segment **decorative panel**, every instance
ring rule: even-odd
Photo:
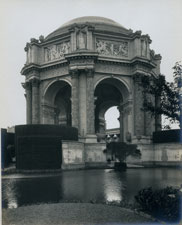
[[[63,43],[56,45],[52,45],[48,47],[47,46],[44,50],[44,56],[45,62],[52,61],[58,59],[63,59],[65,54],[71,53],[70,52],[70,42],[63,42]]]
[[[97,39],[96,42],[96,51],[102,55],[110,56],[123,57],[128,57],[128,42],[124,41],[117,42],[115,41],[109,41]]]

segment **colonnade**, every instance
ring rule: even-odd
[[[71,114],[72,126],[78,128],[79,134],[81,137],[85,137],[88,135],[95,135],[95,108],[94,85],[94,69],[89,69],[77,70],[75,69],[70,71],[70,75],[72,87],[71,92]],[[140,78],[136,76],[134,80],[134,96],[133,100],[129,100],[130,96],[126,99],[126,101],[119,104],[118,108],[120,115],[119,122],[120,120],[120,141],[125,141],[127,131],[131,136],[142,135],[146,135],[151,132],[147,130],[148,123],[146,123],[145,113],[141,110],[143,102],[142,99],[143,99],[142,92],[140,85]],[[40,118],[45,116],[40,104],[40,89],[39,91],[40,80],[37,78],[33,78],[23,84],[26,92],[26,104],[27,124],[49,123],[49,121],[44,120],[40,120]],[[50,123],[54,123],[54,118],[52,118]]]

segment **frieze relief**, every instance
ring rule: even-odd
[[[120,57],[128,57],[128,42],[125,41],[121,42],[117,42],[101,40],[97,39],[96,44],[96,50],[99,54],[104,55]]]
[[[58,59],[63,59],[65,54],[71,53],[70,52],[70,42],[63,42],[63,43],[56,45],[52,45],[48,47],[47,46],[44,50],[45,62],[52,61]]]
[[[50,78],[58,77],[69,74],[68,67],[66,66],[58,68],[57,68],[50,70],[44,71],[40,73],[41,80],[47,79]]]
[[[127,66],[115,65],[111,65],[99,63],[95,65],[95,71],[98,72],[108,74],[112,74],[127,75],[131,75],[131,68]]]

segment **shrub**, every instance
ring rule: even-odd
[[[137,149],[137,145],[133,144],[129,144],[122,142],[112,142],[107,144],[107,148],[106,153],[107,151],[110,152],[113,156],[114,154],[116,158],[121,162],[123,162],[127,157],[131,155],[135,157],[139,158],[141,157],[141,153],[139,149]]]
[[[180,140],[180,135],[182,135],[180,129],[176,129],[174,130],[169,130],[157,131],[153,133],[153,142],[156,143],[169,143],[169,142],[171,143],[178,142],[179,144]]]
[[[177,222],[180,220],[181,204],[181,193],[179,189],[176,189],[172,187],[167,187],[163,189],[155,190],[151,189],[153,188],[151,187],[140,190],[138,193],[135,197],[136,201],[141,205],[142,210],[148,213],[158,219],[160,219],[169,222]]]

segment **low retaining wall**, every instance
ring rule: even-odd
[[[106,154],[102,151],[106,148],[106,144],[104,143],[88,143],[73,141],[62,141],[62,169],[76,169],[88,167],[104,167],[107,163],[106,158]]]
[[[75,141],[62,141],[62,169],[75,169],[84,168],[85,166],[84,146],[84,143]]]
[[[137,159],[131,156],[127,158],[127,162],[130,163],[134,164],[138,164],[146,166],[181,166],[182,168],[182,144],[178,143],[158,143],[154,144],[144,144],[138,145],[138,150],[139,148],[142,154],[141,159]]]

